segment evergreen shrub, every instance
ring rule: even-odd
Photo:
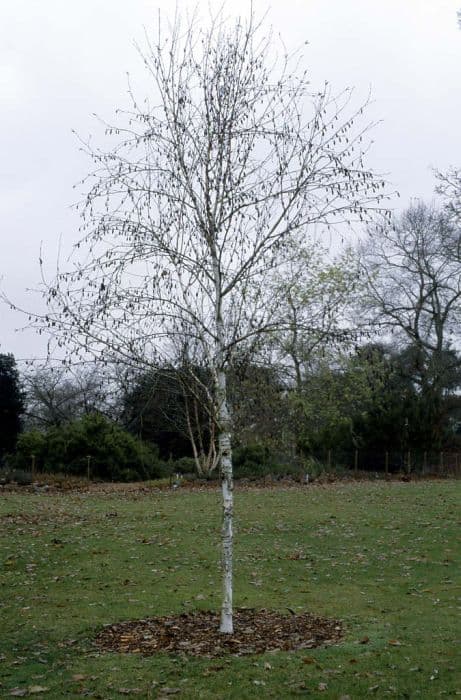
[[[109,420],[100,414],[95,413],[84,416],[80,419],[50,429],[43,433],[35,430],[21,434],[18,440],[16,452],[9,460],[14,468],[30,468],[32,454],[34,454],[37,468],[46,472],[86,476],[89,458],[91,478],[119,481],[143,480],[162,477],[167,473],[166,466],[160,461],[156,447],[141,442],[114,422]]]

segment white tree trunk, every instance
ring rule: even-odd
[[[225,373],[221,368],[218,372],[217,381],[217,395],[219,418],[219,436],[218,440],[219,448],[222,484],[223,506],[222,545],[222,558],[223,592],[220,633],[233,634],[233,622],[232,605],[233,583],[232,567],[233,561],[233,485],[230,416],[227,404],[226,377]]]

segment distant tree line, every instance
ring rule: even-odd
[[[385,219],[371,227],[360,244],[333,259],[314,241],[289,252],[285,273],[277,272],[267,293],[276,295],[287,322],[283,328],[246,346],[233,359],[228,376],[228,390],[234,430],[235,474],[244,476],[302,470],[307,461],[333,450],[350,466],[353,452],[458,450],[461,445],[461,362],[459,330],[461,319],[461,178],[458,170],[438,175],[438,191],[443,200],[440,206],[415,203],[393,220]],[[175,471],[194,472],[205,478],[216,473],[218,464],[217,433],[212,405],[213,379],[211,368],[187,338],[176,338],[176,360],[165,363],[116,365],[50,366],[25,370],[20,374],[12,355],[0,354],[0,455],[3,463],[25,469],[30,466],[32,454],[37,468],[74,474],[90,473],[97,478],[123,480],[161,476]]]

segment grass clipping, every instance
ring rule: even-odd
[[[338,643],[342,639],[343,629],[340,621],[321,617],[306,613],[289,615],[278,612],[266,610],[239,609],[234,612],[234,633],[230,635],[219,633],[219,613],[205,611],[187,612],[172,616],[144,619],[106,625],[96,638],[95,643],[101,651],[150,655],[158,653],[182,653],[193,656],[217,657],[229,654],[240,656],[275,651],[293,651]]]

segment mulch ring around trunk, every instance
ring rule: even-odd
[[[194,656],[217,657],[227,654],[239,655],[258,654],[270,651],[286,651],[312,648],[339,643],[343,635],[343,628],[340,621],[316,616],[308,613],[296,614],[288,614],[267,610],[239,609],[234,612],[234,633],[230,635],[219,633],[219,614],[215,612],[199,611],[164,617],[144,619],[107,625],[97,635],[95,642],[99,649],[106,652],[133,653],[152,655],[160,652],[174,654],[181,653]]]

